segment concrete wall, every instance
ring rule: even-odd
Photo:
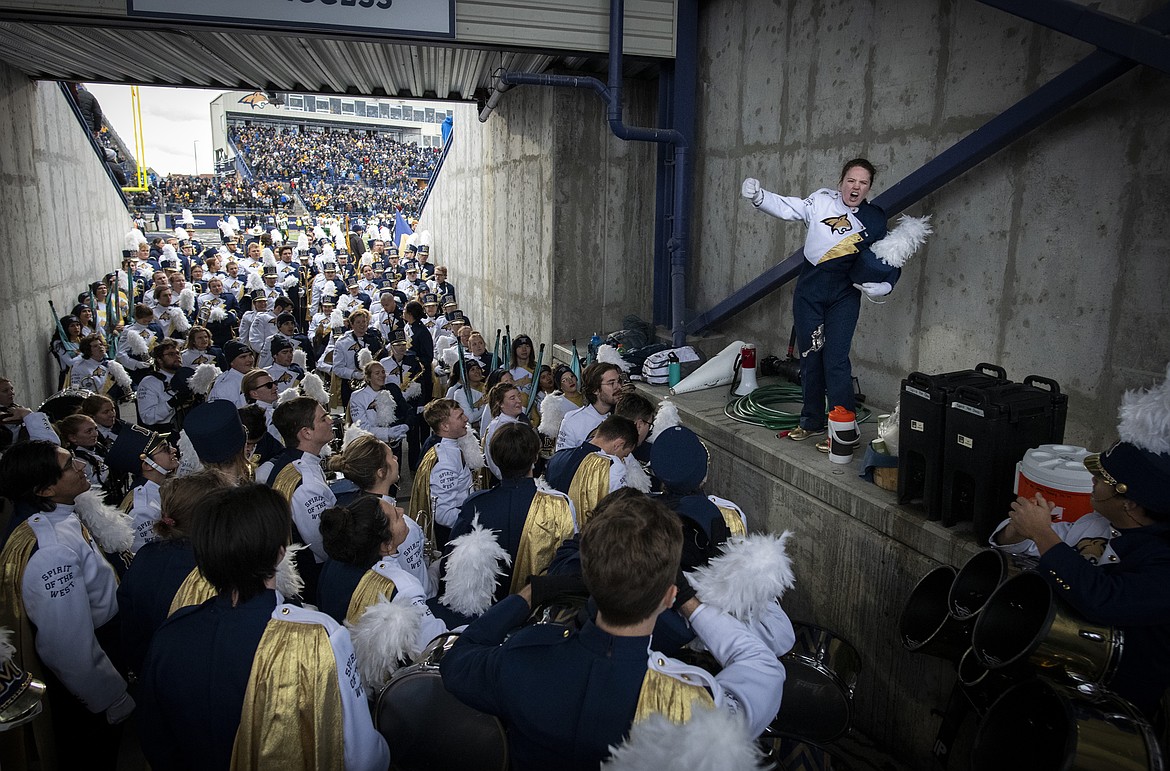
[[[654,204],[654,150],[649,144],[620,141],[609,132],[601,102],[592,92],[528,86],[509,90],[487,123],[480,123],[473,105],[455,107],[453,145],[419,223],[419,229],[432,232],[434,263],[449,266],[462,306],[491,345],[495,330],[509,323],[513,334],[529,333],[537,343],[578,338],[583,346],[593,331],[616,329],[629,312],[650,318]],[[656,107],[652,85],[632,82],[626,86],[626,121],[632,125],[653,125]]]
[[[0,217],[4,223],[0,231],[0,327],[3,331],[3,343],[0,347],[0,375],[13,379],[19,403],[32,407],[57,390],[57,366],[47,351],[55,326],[47,300],[53,299],[60,314],[68,313],[87,284],[120,265],[123,236],[132,226],[126,208],[56,82],[33,82],[20,72],[0,63]]]
[[[1066,439],[1096,447],[1113,440],[1119,396],[1127,388],[1149,384],[1164,371],[1170,355],[1170,305],[1164,297],[1170,275],[1163,221],[1170,138],[1170,76],[1140,66],[911,208],[911,214],[933,213],[937,234],[907,269],[887,305],[864,304],[853,348],[854,369],[865,392],[882,405],[896,402],[899,382],[909,371],[946,372],[987,361],[1002,364],[1014,380],[1036,373],[1056,379],[1071,398]],[[739,196],[740,180],[754,175],[770,190],[799,196],[836,183],[843,160],[867,155],[880,170],[873,192],[880,193],[1092,51],[1089,46],[980,4],[950,0],[748,2],[744,0],[716,0],[701,5],[700,76],[694,258],[688,281],[688,307],[703,311],[803,245],[804,227],[761,215]],[[764,352],[782,355],[791,323],[791,284],[716,329],[731,339],[755,340]],[[1160,5],[1152,0],[1109,0],[1092,7],[1136,21]]]

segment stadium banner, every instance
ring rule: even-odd
[[[165,17],[226,24],[302,30],[339,30],[377,37],[414,37],[455,38],[455,0],[319,0],[200,0],[196,3],[186,0],[127,0],[127,14],[131,17]]]

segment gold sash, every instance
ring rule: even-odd
[[[172,615],[178,610],[184,607],[199,605],[218,594],[213,586],[206,580],[197,567],[190,571],[173,598],[168,611],[168,617]]]
[[[737,511],[732,507],[718,507],[729,530],[732,536],[746,536],[747,532],[742,519]]]
[[[688,675],[671,676],[648,667],[643,682],[638,701],[634,721],[639,722],[654,714],[661,714],[675,723],[682,724],[689,721],[696,706],[710,708],[714,708],[714,699],[703,684],[696,682],[686,682]]]
[[[35,649],[35,632],[24,611],[22,596],[23,576],[29,560],[37,546],[36,534],[26,520],[15,528],[0,555],[0,567],[2,578],[0,582],[0,624],[14,631],[11,642],[17,649],[12,661],[36,679],[44,680],[43,667]],[[43,714],[26,727],[0,734],[0,759],[6,767],[25,767],[27,763],[27,730],[32,730],[32,738],[44,768],[52,769],[57,767],[49,699],[42,699]]]
[[[514,565],[510,592],[517,593],[526,584],[528,576],[543,573],[549,566],[557,549],[565,539],[570,538],[574,532],[574,524],[568,501],[561,497],[538,490],[530,506],[522,532]]]
[[[819,259],[817,265],[840,257],[858,253],[859,249],[856,245],[862,238],[859,233],[854,233],[844,238],[828,251]]]
[[[132,488],[126,495],[118,508],[124,513],[129,514],[133,508],[134,496],[134,488]]]
[[[346,618],[347,623],[356,623],[364,614],[368,607],[375,604],[384,596],[388,601],[392,601],[397,592],[396,586],[392,580],[370,568],[363,575],[353,593],[347,609]]]
[[[240,723],[233,748],[231,767],[234,771],[244,771],[279,768],[283,771],[342,768],[344,763],[343,717],[335,657],[326,628],[316,623],[298,623],[273,618],[268,622],[256,652],[244,700]]]
[[[302,482],[302,476],[300,472],[296,467],[295,462],[291,462],[284,466],[277,475],[273,483],[273,489],[279,493],[286,501],[291,502],[292,495]]]
[[[410,505],[414,518],[424,534],[431,533],[430,526],[433,517],[433,512],[430,493],[430,476],[437,462],[437,447],[431,447],[424,455],[415,474],[412,486]]]
[[[597,503],[609,493],[611,460],[600,453],[592,453],[583,459],[572,480],[568,494],[576,509],[579,529],[583,529]]]

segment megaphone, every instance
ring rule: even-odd
[[[716,355],[670,389],[671,394],[678,394],[718,387],[729,384],[733,379],[736,360],[743,346],[745,345],[743,341],[735,341],[726,347]]]
[[[745,396],[750,394],[758,388],[756,365],[757,351],[754,343],[745,343],[741,348],[735,367],[739,370],[740,382],[733,390],[733,394],[737,396]]]

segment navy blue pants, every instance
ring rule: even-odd
[[[801,372],[803,399],[800,426],[811,431],[826,428],[826,410],[838,405],[855,412],[855,404],[849,355],[852,339],[859,315],[861,293],[853,287],[849,275],[854,259],[842,257],[815,266],[805,261],[798,279],[794,295],[794,318],[798,348],[801,353]]]

